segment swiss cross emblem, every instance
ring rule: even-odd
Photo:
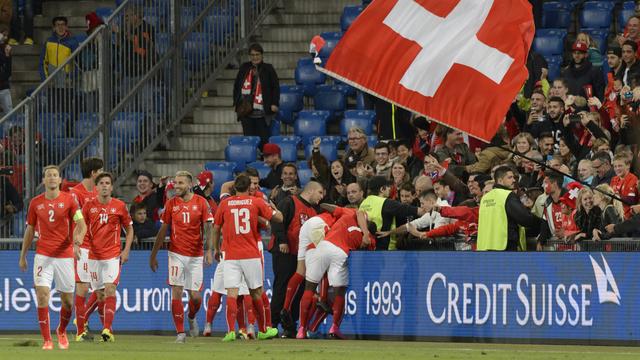
[[[90,210],[90,214],[91,213],[93,214],[98,213],[98,209],[94,207],[95,208],[91,208]]]
[[[58,203],[58,208],[64,208],[64,203]]]
[[[192,207],[192,211],[196,211],[198,209],[197,205],[193,205]]]
[[[39,205],[38,205],[36,209],[38,210],[42,210],[46,207],[42,204],[41,204]]]
[[[111,208],[110,211],[112,213],[116,213],[116,209],[115,208]]]

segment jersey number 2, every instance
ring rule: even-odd
[[[54,210],[49,210],[49,220],[50,222],[54,222],[55,221],[54,216]]]
[[[238,209],[230,209],[234,217],[234,221],[235,229],[236,234],[248,234],[250,230],[250,214],[249,209],[243,208]]]

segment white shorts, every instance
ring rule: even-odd
[[[169,276],[169,285],[174,286],[180,286],[187,290],[198,291],[202,291],[203,281],[203,257],[193,257],[185,256],[169,251],[168,254]]]
[[[297,260],[300,261],[305,260],[305,256],[307,251],[307,248],[311,243],[316,244],[321,240],[324,239],[325,232],[328,227],[327,225],[321,217],[316,216],[309,219],[301,226],[299,236],[299,244],[298,249]]]
[[[33,272],[34,282],[35,286],[40,286],[52,288],[52,282],[55,282],[55,289],[63,293],[73,293],[75,289],[74,258],[57,258],[45,256],[46,255],[36,254],[34,258]]]
[[[100,290],[105,288],[105,283],[118,284],[120,273],[120,257],[106,260],[95,260],[89,259],[89,267],[91,275],[91,286],[93,290]]]
[[[224,282],[224,286],[226,289],[233,288],[240,288],[241,284],[245,281],[248,288],[252,290],[263,286],[263,263],[261,258],[254,258],[252,259],[230,260],[224,260],[224,272],[223,276]]]
[[[80,259],[75,261],[76,272],[76,276],[75,281],[82,283],[91,283],[91,276],[89,266],[89,249],[80,248]]]
[[[329,241],[321,241],[317,246],[315,250],[308,253],[305,263],[306,265],[306,280],[310,282],[319,284],[326,271],[327,273],[330,286],[335,287],[343,287],[348,285],[348,268],[347,263],[348,255],[341,249]]]
[[[225,260],[221,259],[217,266],[214,274],[212,291],[221,294],[226,295],[226,290],[224,284],[224,261]],[[249,293],[246,283],[243,278],[241,284],[239,288],[239,295],[248,295]]]

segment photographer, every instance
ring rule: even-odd
[[[605,138],[603,139],[608,139],[607,135],[594,119],[598,116],[598,113],[588,113],[583,111],[577,114],[568,114],[564,116],[562,122],[564,129],[561,134],[564,142],[576,159],[578,161],[589,157],[592,152],[591,147],[586,145],[582,145],[576,138],[571,127],[582,126],[590,132],[594,139]]]

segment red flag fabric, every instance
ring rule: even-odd
[[[317,68],[329,75],[390,102],[487,141],[493,137],[513,100],[527,78],[526,60],[535,32],[531,7],[527,0],[378,0],[372,2],[354,22],[331,54],[325,68]]]

